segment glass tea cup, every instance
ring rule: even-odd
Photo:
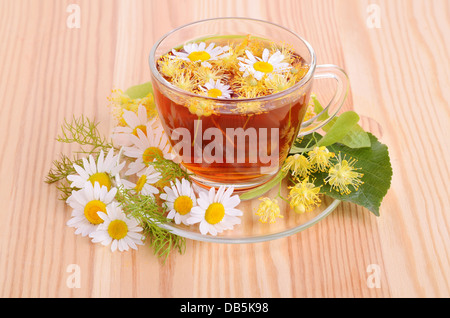
[[[281,26],[266,21],[244,18],[216,18],[191,23],[173,30],[162,37],[152,48],[149,59],[154,95],[159,117],[172,147],[182,165],[191,175],[192,180],[202,188],[218,187],[222,185],[232,185],[237,192],[244,192],[268,182],[278,173],[296,138],[316,131],[330,121],[340,109],[346,98],[349,84],[348,77],[342,69],[334,65],[316,65],[316,55],[310,44],[295,33]],[[173,49],[181,47],[188,43],[212,43],[225,45],[231,41],[243,41],[248,35],[271,43],[288,44],[292,51],[301,57],[309,67],[302,79],[291,87],[278,93],[256,98],[225,98],[204,96],[183,90],[169,82],[158,70],[158,60]],[[334,79],[337,83],[333,97],[321,113],[304,121],[310,98],[313,81],[317,79]],[[324,120],[320,120],[321,115],[326,112],[330,115]]]

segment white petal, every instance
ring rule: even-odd
[[[122,116],[126,123],[132,128],[134,128],[139,125],[139,121],[137,115],[132,111],[124,110]]]
[[[264,49],[262,55],[262,59],[264,62],[268,62],[269,56],[269,51],[266,47],[266,49]]]
[[[225,208],[225,209],[230,208],[235,208],[240,203],[240,199],[238,195],[236,195],[229,198],[229,199],[224,201],[223,204]]]
[[[81,167],[79,165],[75,164],[73,166],[77,173],[84,179],[88,179],[89,177],[88,173]]]
[[[214,198],[214,201],[212,202],[222,202],[222,200],[223,194],[225,190],[225,186],[220,186]]]
[[[206,235],[209,231],[209,227],[207,222],[206,221],[202,221],[199,226],[199,231],[200,229],[201,234]]]
[[[92,173],[93,174],[97,173],[97,167],[94,159],[92,155],[90,155],[89,158],[89,167]]]
[[[98,172],[103,172],[106,170],[103,170],[104,159],[104,155],[103,150],[101,150],[97,160],[97,168]]]

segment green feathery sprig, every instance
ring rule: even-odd
[[[100,151],[108,152],[113,146],[111,142],[100,134],[98,128],[98,123],[82,115],[79,119],[74,117],[71,122],[65,121],[61,128],[61,133],[56,139],[57,141],[70,144],[75,143],[81,148],[75,154],[73,158],[61,153],[59,159],[53,161],[53,165],[46,177],[45,182],[49,184],[58,183],[57,188],[61,193],[60,199],[65,201],[71,195],[73,190],[79,190],[70,187],[67,177],[72,174],[77,174],[73,164],[83,165],[82,159],[77,156],[82,155],[87,156],[91,155],[97,160]],[[165,262],[173,249],[183,254],[185,250],[185,239],[172,233],[169,231],[158,226],[169,221],[164,215],[164,210],[153,197],[133,193],[120,187],[116,198],[121,204],[124,211],[138,220],[144,229],[144,234],[149,241],[154,252],[157,256]],[[179,165],[170,160],[165,159],[161,157],[157,157],[153,163],[155,170],[159,171],[163,177],[163,180],[168,183],[178,178],[188,178],[189,176]]]
[[[165,262],[172,250],[176,250],[181,254],[183,254],[185,250],[185,238],[176,235],[167,230],[162,228],[158,225],[166,223],[169,221],[165,216],[165,210],[162,206],[158,204],[157,199],[153,197],[136,193],[132,190],[128,190],[121,187],[118,192],[116,198],[120,203],[123,211],[139,221],[144,230],[144,234],[149,241],[153,249],[155,255],[156,255]]]

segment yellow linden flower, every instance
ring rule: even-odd
[[[138,114],[139,105],[143,105],[146,109],[148,118],[152,118],[157,116],[156,106],[154,101],[153,94],[149,93],[148,95],[143,98],[137,99],[132,99],[121,90],[119,89],[114,89],[109,97],[107,98],[110,102],[110,107],[112,107],[112,113],[118,122],[118,125],[123,127],[128,125],[127,124],[123,117],[124,110],[131,111]]]
[[[187,102],[187,106],[190,112],[198,116],[203,116],[207,117],[215,113],[215,110],[216,106],[214,102],[215,101],[199,98],[192,98]]]
[[[247,49],[255,55],[260,56],[263,54],[264,49],[266,49],[266,44],[258,38],[250,36],[249,39],[249,41],[247,45]]]
[[[147,96],[141,99],[137,99],[136,98],[135,103],[138,103],[138,107],[139,105],[143,105],[146,109],[148,118],[153,118],[157,116],[158,115],[157,113],[156,106],[152,92],[151,94],[150,92]]]
[[[223,56],[220,60],[213,61],[210,63],[212,63],[214,67],[220,67],[222,70],[225,69],[233,71],[233,70],[237,71],[239,67],[238,66],[238,62],[237,58],[238,56],[238,52],[232,45],[228,45],[229,48],[227,54]]]
[[[289,187],[290,191],[289,196],[290,201],[290,205],[296,213],[301,214],[312,210],[315,206],[319,205],[321,201],[319,197],[320,193],[320,187],[316,187],[314,183],[309,183],[309,178],[305,178],[303,181],[299,182],[293,187]]]
[[[354,168],[355,159],[351,159],[348,161],[344,159],[342,160],[339,154],[338,162],[333,166],[329,169],[329,173],[325,180],[328,183],[341,194],[347,194],[351,193],[349,186],[353,186],[356,192],[360,185],[364,183],[359,179],[363,177],[363,174],[356,171],[358,168]]]
[[[294,62],[294,57],[292,53],[293,52],[295,51],[292,45],[289,44],[284,42],[283,42],[276,44],[277,43],[272,43],[271,48],[271,53],[275,53],[276,51],[280,51],[283,56],[284,56],[284,60],[283,61],[288,63],[291,64]]]
[[[256,213],[256,215],[260,217],[259,220],[262,223],[275,223],[277,217],[279,218],[283,218],[283,217],[280,213],[280,207],[279,207],[277,199],[273,199],[273,200],[267,197],[263,197],[259,199],[263,202],[261,202]]]
[[[180,71],[172,78],[172,84],[185,91],[191,92],[197,87],[196,82],[193,78],[190,72],[186,72]]]
[[[308,159],[304,156],[299,154],[295,154],[295,155],[290,156],[287,158],[283,167],[283,171],[292,171],[292,175],[294,175],[300,178],[303,178],[307,176],[310,172],[310,163]]]
[[[267,88],[268,89],[273,93],[277,93],[285,90],[293,86],[296,82],[294,78],[289,78],[283,75],[279,74],[275,74],[271,77],[269,77],[265,79],[265,84]]]
[[[211,81],[216,82],[217,80],[221,80],[224,76],[223,71],[221,67],[215,68],[210,68],[201,66],[193,70],[193,74],[197,81],[201,83],[207,83]]]
[[[295,65],[290,69],[290,73],[295,76],[294,77],[297,82],[301,80],[306,74],[309,70],[309,66],[299,63]]]
[[[334,153],[329,151],[325,146],[320,146],[322,147],[315,147],[313,150],[308,152],[310,162],[312,170],[316,171],[318,170],[323,172],[324,171],[330,166],[330,158],[332,158],[336,155]]]
[[[167,77],[171,78],[175,77],[180,70],[180,69],[186,65],[185,61],[177,58],[172,58],[172,56],[166,55],[165,54],[159,62],[158,60],[159,70],[160,72]]]
[[[269,89],[264,85],[264,81],[260,81],[256,80],[253,76],[235,76],[232,80],[230,84],[231,88],[236,93],[242,98],[255,98],[267,95]]]
[[[113,89],[110,96],[109,95],[108,99],[112,104],[119,105],[127,104],[131,99],[128,95],[127,95],[120,89]]]
[[[235,108],[231,109],[231,111],[236,113],[236,112],[240,114],[259,114],[264,112],[263,105],[259,102],[243,102],[236,104]]]

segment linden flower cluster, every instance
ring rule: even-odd
[[[239,43],[230,43],[225,46],[219,46],[212,42],[188,43],[178,50],[173,50],[160,58],[157,63],[160,73],[171,83],[181,89],[198,95],[221,99],[236,99],[261,97],[280,92],[289,88],[301,80],[310,67],[303,63],[302,59],[286,46],[277,46],[248,36]],[[198,107],[194,109],[195,113],[199,113]]]
[[[289,156],[286,160],[282,168],[283,172],[289,173],[294,184],[293,186],[289,186],[289,194],[287,200],[296,213],[301,214],[312,210],[321,204],[320,195],[320,186],[316,186],[311,177],[315,172],[323,172],[328,173],[323,182],[329,184],[333,190],[335,190],[344,195],[351,194],[351,188],[356,191],[362,183],[361,179],[364,175],[356,170],[360,170],[354,167],[356,160],[342,158],[340,152],[337,157],[324,146],[318,147],[317,146],[305,154],[297,154]],[[260,217],[260,221],[264,223],[270,219],[272,224],[277,216],[279,218],[279,207],[275,199],[263,198],[256,214]]]
[[[122,251],[137,247],[143,243],[144,236],[140,233],[143,229],[137,220],[124,213],[115,197],[122,191],[147,196],[161,201],[167,213],[167,218],[178,224],[192,225],[198,224],[201,233],[215,235],[240,223],[242,212],[236,208],[240,202],[239,195],[233,195],[234,187],[211,188],[207,193],[200,192],[197,198],[190,180],[179,178],[166,183],[166,176],[155,168],[154,163],[162,160],[175,161],[175,157],[157,116],[149,116],[148,108],[143,103],[130,100],[126,102],[116,99],[114,103],[116,114],[121,114],[111,136],[114,146],[105,156],[102,151],[96,160],[92,155],[82,159],[83,165],[74,165],[76,174],[67,176],[73,191],[67,202],[73,209],[72,217],[67,224],[77,229],[75,233],[92,238],[92,242],[99,242],[105,245],[111,244],[111,249]],[[129,108],[129,105],[137,105],[137,108]],[[115,149],[120,149],[117,154]]]
[[[114,89],[111,94],[108,98],[113,115],[118,121],[118,126],[127,126],[124,116],[124,110],[131,111],[137,113],[139,106],[144,106],[148,117],[149,118],[155,117],[157,115],[156,106],[154,101],[153,94],[149,93],[148,95],[143,98],[133,99],[129,96],[119,89]]]

